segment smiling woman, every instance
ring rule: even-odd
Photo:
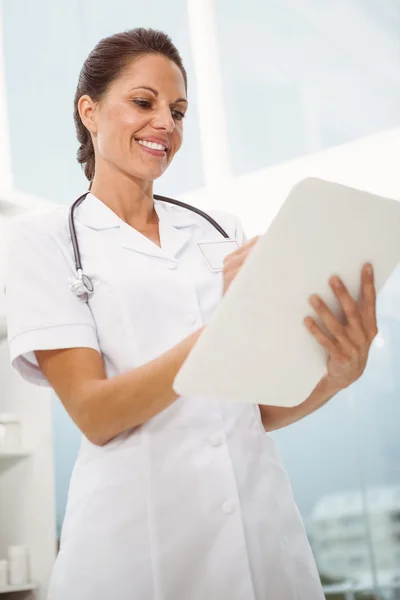
[[[95,163],[98,171],[103,171],[108,157],[112,156],[113,167],[129,175],[152,181],[165,171],[182,144],[182,123],[187,107],[187,77],[181,58],[169,38],[161,32],[137,29],[134,34],[126,32],[102,40],[90,54],[81,71],[75,97],[74,116],[78,139],[81,144],[78,154],[78,160],[84,167],[87,178],[92,182],[95,175]],[[148,154],[160,160],[149,161]],[[147,158],[143,158],[142,152],[146,152]]]
[[[82,444],[71,479],[59,553],[50,583],[50,600],[153,600],[220,600],[322,600],[323,594],[312,553],[284,470],[263,427],[259,407],[206,397],[177,397],[172,382],[203,330],[215,313],[223,296],[256,242],[247,242],[237,217],[217,212],[218,229],[196,212],[156,200],[152,185],[165,171],[182,145],[184,116],[187,109],[187,80],[180,56],[167,35],[154,30],[135,29],[101,40],[84,62],[76,91],[74,116],[80,148],[77,155],[92,189],[72,214],[64,206],[42,217],[18,222],[10,244],[7,283],[10,353],[13,366],[29,381],[52,387],[82,434]],[[85,298],[70,292],[67,283],[76,271],[71,247],[70,220],[74,225],[85,269],[96,290]],[[221,228],[238,249],[216,270],[205,261],[199,245],[203,242],[221,246]]]

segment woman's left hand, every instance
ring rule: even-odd
[[[305,324],[313,336],[328,353],[326,381],[328,388],[336,393],[354,383],[364,372],[367,362],[371,344],[378,332],[376,312],[376,293],[372,266],[368,264],[363,267],[361,279],[361,296],[359,304],[354,300],[341,280],[335,276],[329,280],[330,285],[344,312],[345,322],[341,324],[319,296],[312,296],[308,301],[318,315],[327,331],[323,331],[313,318],[309,317],[305,318]]]

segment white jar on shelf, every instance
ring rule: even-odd
[[[17,415],[12,413],[0,413],[0,450],[15,450],[21,448],[21,424]]]
[[[29,563],[29,555],[28,548],[24,545],[12,546],[8,547],[9,571],[9,582],[11,586],[23,585],[30,582]]]
[[[7,560],[0,560],[0,591],[4,590],[8,585],[8,580],[9,564]]]

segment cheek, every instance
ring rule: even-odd
[[[174,132],[172,142],[173,152],[174,153],[170,155],[170,161],[168,162],[171,162],[174,156],[180,149],[182,145],[183,140],[183,136],[182,125],[179,125],[175,131]]]
[[[121,118],[116,115],[114,117],[110,113],[100,124],[97,134],[97,144],[99,152],[104,158],[109,159],[117,154],[122,142],[121,136],[123,136],[124,127]]]
[[[106,115],[98,134],[99,144],[99,149],[108,153],[109,150],[126,152],[132,146],[132,139],[137,131],[143,128],[146,124],[144,119],[139,115],[135,114],[135,111],[123,108],[119,109],[110,110]]]

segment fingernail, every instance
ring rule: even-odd
[[[341,286],[341,282],[339,278],[338,277],[334,277],[331,279],[332,285],[336,288],[340,288]]]
[[[311,317],[306,317],[303,322],[304,322],[304,324],[309,330],[312,327],[313,323],[313,321]]]
[[[366,266],[366,272],[368,275],[372,275],[373,273],[373,269],[371,264],[369,263],[367,263]]]

